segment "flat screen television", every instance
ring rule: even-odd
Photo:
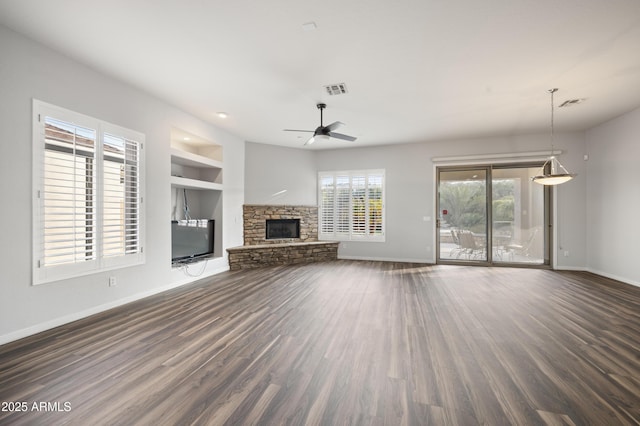
[[[215,221],[211,219],[197,219],[193,220],[171,221],[172,253],[172,262],[187,262],[202,257],[214,254],[214,227]]]

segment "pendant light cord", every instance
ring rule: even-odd
[[[553,158],[554,154],[554,93],[559,89],[555,88],[554,88],[549,90],[549,91],[551,95],[551,129],[550,137],[551,151],[551,155]]]

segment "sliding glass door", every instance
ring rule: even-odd
[[[487,200],[488,172],[487,168],[463,168],[459,169],[439,169],[439,209],[438,213],[439,237],[439,254],[440,260],[449,260],[466,262],[483,263],[488,262],[488,241],[487,237],[488,217]]]
[[[548,187],[532,183],[531,178],[539,171],[540,165],[496,165],[483,167],[444,167],[438,169],[437,229],[437,257],[439,263],[511,264],[518,265],[549,265],[549,249],[550,197]]]

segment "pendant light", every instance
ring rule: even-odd
[[[558,185],[569,181],[576,175],[568,172],[564,166],[557,159],[554,154],[554,94],[558,89],[554,88],[549,90],[551,97],[551,155],[547,160],[542,167],[539,175],[533,177],[531,181],[544,185]],[[546,169],[547,165],[549,165],[549,171],[547,174]]]

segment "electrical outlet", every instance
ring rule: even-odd
[[[568,250],[565,250],[564,253],[564,257],[569,257],[570,254]]]
[[[117,282],[116,284],[116,278],[115,276],[111,276],[110,278],[109,276],[109,286],[112,287],[116,286]]]

